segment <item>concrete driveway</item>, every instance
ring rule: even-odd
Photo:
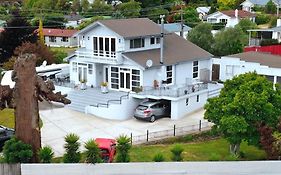
[[[42,145],[48,145],[52,147],[54,151],[56,156],[61,156],[64,152],[63,144],[64,146],[64,137],[69,133],[74,133],[80,136],[80,141],[82,144],[90,139],[101,137],[112,138],[116,138],[122,134],[130,135],[131,133],[135,136],[142,135],[146,134],[146,130],[149,130],[149,132],[160,131],[173,129],[174,124],[178,127],[191,125],[199,123],[199,120],[203,120],[203,115],[204,111],[203,109],[196,112],[177,121],[173,121],[168,118],[163,118],[158,120],[153,123],[142,121],[137,120],[133,118],[125,121],[118,121],[103,119],[93,116],[71,110],[60,105],[44,103],[45,104],[40,103],[40,116],[43,122],[43,126],[41,130],[42,141]]]

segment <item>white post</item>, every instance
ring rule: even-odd
[[[164,60],[163,62],[163,57],[164,43],[164,19],[165,15],[160,15],[161,21],[161,31],[160,46],[160,64],[163,64]]]

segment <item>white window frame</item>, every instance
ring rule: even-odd
[[[61,41],[64,42],[69,42],[69,37],[62,37]]]
[[[88,70],[88,74],[91,75],[93,74],[93,64],[88,64],[87,66]]]
[[[226,69],[225,72],[226,70],[226,75],[228,75],[232,76],[234,71],[234,66],[232,65],[226,65]]]
[[[77,72],[78,70],[78,66],[77,62],[72,62],[72,72]]]
[[[189,98],[186,98],[186,106],[190,105],[189,104]]]
[[[170,66],[166,66],[166,77],[167,85],[169,85],[173,84],[173,80],[174,82],[173,77],[173,69],[174,71],[173,65],[168,65]],[[169,83],[168,84],[168,79],[171,79],[171,82]],[[168,67],[172,68],[170,69],[172,70],[168,70]],[[168,76],[169,73],[171,73],[171,76]]]
[[[56,41],[56,37],[54,36],[49,36],[49,42],[55,43]]]
[[[196,97],[196,102],[200,102],[200,96],[198,94]]]
[[[145,38],[133,38],[135,39],[130,39],[129,48],[132,49],[144,48],[145,46]],[[140,40],[141,41],[140,46],[141,47],[136,47],[135,44],[135,40]],[[132,46],[131,44],[132,41]]]
[[[193,79],[198,79],[199,77],[199,62],[200,61],[196,60],[192,62],[192,75]],[[195,78],[194,75],[196,72],[197,74],[197,75]],[[193,70],[197,67],[197,71]],[[197,62],[197,65],[193,64],[196,62]]]

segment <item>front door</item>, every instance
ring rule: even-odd
[[[120,68],[120,82],[119,86],[120,88],[118,89],[125,91],[130,91],[131,89],[131,73],[130,69],[122,68]]]
[[[87,82],[87,65],[78,65],[78,79],[80,82],[85,81],[83,82]]]

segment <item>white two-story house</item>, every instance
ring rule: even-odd
[[[90,105],[85,107],[85,112],[106,118],[117,119],[126,119],[133,116],[133,112],[137,104],[144,98],[161,99],[169,100],[171,103],[171,119],[177,119],[202,107],[209,96],[210,89],[206,83],[210,81],[212,68],[211,54],[179,36],[173,33],[169,33],[165,32],[163,39],[163,62],[160,64],[161,30],[161,26],[146,18],[139,18],[137,19],[122,19],[97,21],[75,34],[78,39],[79,47],[74,55],[69,59],[70,65],[70,78],[71,82],[78,84],[82,81],[87,83],[88,87],[100,87],[102,82],[107,82],[110,91],[123,92],[130,92],[130,107],[126,106],[121,106],[114,108],[114,104],[107,108],[97,107]],[[127,110],[126,115],[121,113],[119,117],[120,109]],[[212,88],[213,91],[222,88],[219,85],[218,88]],[[209,85],[213,87],[216,85]]]

